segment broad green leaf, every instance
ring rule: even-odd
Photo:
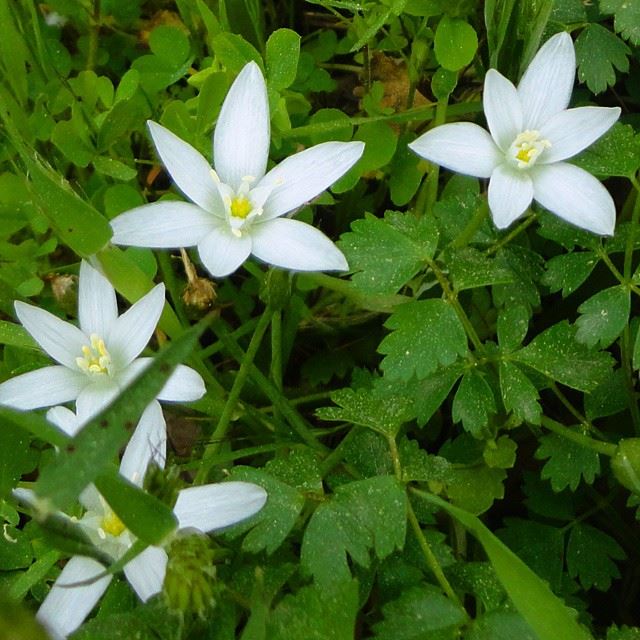
[[[45,579],[45,578],[60,558],[60,553],[56,550],[50,550],[40,557],[23,573],[17,576],[8,589],[8,593],[9,597],[15,600],[22,600],[29,591],[32,588],[38,583]]]
[[[552,293],[562,290],[562,294],[563,298],[571,294],[586,280],[593,270],[598,261],[598,259],[594,253],[586,251],[581,252],[574,252],[553,257],[547,262],[546,271],[542,279],[543,284],[547,285]]]
[[[3,534],[0,538],[0,571],[12,571],[29,567],[33,559],[33,551],[29,535],[23,531],[7,524],[2,525]]]
[[[9,345],[20,348],[37,350],[40,348],[28,332],[20,325],[2,320],[0,320],[0,344]]]
[[[514,281],[514,276],[505,260],[502,258],[502,254],[495,258],[488,258],[480,251],[471,246],[447,251],[446,260],[455,289],[459,291],[495,284],[505,284]]]
[[[587,25],[575,42],[576,55],[578,66],[578,77],[581,82],[585,82],[590,90],[595,94],[601,93],[616,83],[616,76],[615,69],[623,73],[628,72],[629,68],[628,56],[631,52],[628,46],[619,38],[608,29],[599,24],[595,23]]]
[[[255,47],[245,40],[239,35],[233,33],[223,32],[213,37],[211,41],[214,51],[220,62],[232,73],[239,73],[248,62],[254,61],[262,68],[262,59]]]
[[[476,437],[480,438],[488,424],[490,416],[496,413],[496,406],[494,394],[485,377],[480,371],[473,370],[465,373],[454,397],[452,408],[452,418],[454,422],[462,422],[464,429]]]
[[[38,459],[36,450],[31,448],[31,439],[28,432],[12,423],[7,421],[0,427],[0,496],[5,496],[15,487],[22,475],[33,471],[37,463]]]
[[[515,415],[519,420],[535,424],[540,424],[541,410],[538,391],[535,386],[516,364],[503,360],[500,364],[500,388],[505,409]]]
[[[89,164],[94,156],[95,152],[88,139],[88,131],[85,126],[79,126],[75,119],[65,121],[60,121],[55,124],[51,137],[51,141],[62,153],[66,158],[78,167],[86,168]]]
[[[398,448],[400,457],[404,482],[417,481],[425,482],[434,481],[442,482],[447,476],[450,471],[451,464],[443,457],[430,454],[420,447],[417,441],[404,438],[400,441]]]
[[[633,175],[640,167],[640,135],[634,133],[634,129],[629,125],[625,125],[618,122],[603,136],[570,162],[600,177],[617,176],[627,177]]]
[[[352,281],[356,288],[366,294],[382,295],[395,293],[413,277],[423,267],[427,258],[433,257],[438,241],[438,231],[430,217],[417,218],[409,213],[386,211],[384,220],[368,214],[353,223],[350,232],[342,235],[339,245],[346,257],[353,272]]]
[[[318,507],[311,518],[304,534],[301,553],[301,565],[313,575],[316,583],[322,590],[331,592],[338,584],[350,582],[352,578],[347,558],[347,553],[356,564],[366,567],[370,564],[370,549],[381,560],[404,545],[406,526],[406,496],[402,485],[392,476],[379,476],[360,481],[355,481],[338,487],[334,495]]]
[[[465,332],[455,312],[447,302],[438,298],[407,303],[398,307],[384,325],[393,331],[384,338],[378,349],[385,357],[382,362],[381,367],[390,379],[407,381],[415,376],[421,380],[436,371],[438,365],[449,366],[460,356],[464,356],[467,351],[467,341]]]
[[[199,337],[206,327],[206,321],[202,321],[164,348],[141,375],[104,410],[89,422],[65,447],[53,461],[42,469],[34,489],[39,496],[49,498],[56,507],[63,509],[75,499],[86,486],[96,478],[116,456],[129,437],[145,407],[156,397],[172,373],[175,366],[187,358],[197,345]]]
[[[498,341],[501,349],[510,351],[519,348],[528,331],[530,314],[526,306],[521,304],[508,305],[500,309],[497,322],[497,331]]]
[[[326,407],[319,409],[316,413],[322,420],[343,421],[369,428],[386,436],[395,436],[403,424],[413,418],[413,402],[410,397],[380,392],[375,389],[362,389],[355,391],[349,388],[345,388],[331,393],[331,400],[339,407]]]
[[[539,447],[535,455],[537,459],[548,459],[541,472],[541,478],[550,480],[553,490],[558,492],[568,487],[575,491],[583,478],[587,484],[592,484],[595,478],[600,472],[600,463],[599,454],[592,449],[582,446],[568,439],[555,434],[548,434],[541,437]]]
[[[449,395],[450,392],[456,382],[462,374],[464,368],[454,365],[447,368],[442,368],[431,375],[419,381],[415,388],[415,411],[417,415],[418,425],[423,426],[427,423]]]
[[[391,200],[395,206],[403,206],[409,203],[416,193],[421,183],[423,176],[423,171],[419,166],[418,158],[406,145],[414,139],[413,135],[405,134],[400,137],[398,141],[398,146],[391,165],[389,180],[389,187]],[[423,217],[419,220],[428,220],[431,218]]]
[[[266,59],[267,79],[270,87],[278,91],[287,88],[295,81],[300,53],[300,37],[296,32],[285,28],[274,31],[266,42]]]
[[[521,350],[512,354],[512,359],[527,365],[549,377],[565,385],[581,391],[589,392],[596,388],[610,373],[614,359],[607,353],[591,351],[575,340],[575,328],[564,322],[560,322],[540,334]]]
[[[173,26],[161,24],[153,29],[149,35],[149,46],[153,54],[166,61],[173,66],[178,66],[189,56],[190,50],[190,45],[188,37],[182,29]]]
[[[514,467],[516,460],[517,443],[507,436],[502,435],[496,440],[488,440],[483,451],[483,458],[486,464],[491,468],[509,469]]]
[[[504,469],[491,468],[482,463],[473,465],[451,467],[445,478],[446,493],[453,503],[472,513],[480,515],[490,509],[494,501],[504,498],[504,487],[503,483],[506,477]]]
[[[93,159],[93,165],[97,172],[125,182],[134,179],[137,175],[137,170],[118,160],[104,156],[99,156]]]
[[[38,438],[44,441],[57,446],[63,446],[68,442],[69,438],[42,415],[31,411],[27,412],[18,411],[7,407],[0,406],[0,421],[4,424],[14,426],[31,433]]]
[[[317,455],[307,448],[299,447],[294,449],[283,455],[268,462],[264,469],[270,474],[303,492],[323,494],[322,478]]]
[[[472,62],[478,47],[478,37],[472,26],[462,19],[458,18],[451,18],[445,15],[440,21],[436,30],[434,42],[434,50],[436,58],[442,67],[451,71],[457,71]]]
[[[538,640],[538,637],[522,616],[515,611],[493,610],[485,613],[474,620],[469,631],[465,636],[465,640]]]
[[[621,286],[616,286],[601,291],[590,298],[578,307],[578,311],[581,315],[576,321],[577,332],[576,339],[592,348],[598,344],[603,348],[608,347],[622,332],[627,325],[630,311],[630,292],[628,288]]]
[[[568,571],[570,576],[578,579],[585,590],[594,587],[601,591],[608,591],[613,579],[620,577],[620,571],[613,560],[622,561],[626,559],[626,554],[620,546],[612,537],[584,522],[578,522],[572,527],[568,542],[566,558]]]
[[[629,40],[632,44],[636,45],[640,44],[640,5],[637,1],[629,0],[601,0],[599,4],[600,11],[605,14],[614,14],[614,27],[617,33],[621,33],[622,37]]]
[[[562,640],[593,640],[589,632],[576,621],[575,616],[551,591],[547,585],[534,573],[511,551],[476,517],[454,506],[435,496],[421,492],[423,498],[445,510],[473,534],[483,546],[500,580],[515,606],[537,635],[539,640],[558,640],[558,630],[562,629]]]
[[[95,485],[114,511],[130,531],[139,539],[151,545],[161,545],[177,528],[177,522],[172,509],[157,498],[132,484],[122,477],[114,467],[99,475],[95,480]]]
[[[450,600],[434,585],[415,586],[403,592],[399,598],[383,605],[384,620],[375,624],[373,628],[375,634],[371,640],[420,640],[428,638],[437,638],[437,640],[445,640],[459,637],[459,629],[467,620],[467,614],[461,607]]]
[[[624,369],[621,368],[616,370],[609,376],[595,389],[584,397],[584,406],[587,417],[591,420],[616,414],[628,408],[628,403],[629,399],[626,378]]]
[[[303,587],[294,593],[285,595],[279,602],[269,617],[266,637],[270,640],[339,640],[352,640],[354,637],[356,617],[358,610],[358,583],[354,580],[344,583],[337,584],[331,591],[321,590],[312,585]]]

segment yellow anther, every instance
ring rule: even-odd
[[[252,209],[252,205],[248,198],[242,196],[238,196],[233,198],[231,202],[230,207],[231,214],[235,217],[239,218],[244,219],[248,216]]]
[[[540,132],[535,130],[526,130],[518,135],[511,146],[511,151],[512,157],[515,161],[518,168],[525,169],[535,164],[538,158],[547,148],[551,147],[550,141],[541,137]]]
[[[104,532],[116,537],[122,534],[126,530],[126,526],[112,510],[109,510],[103,519],[101,524],[101,528]]]
[[[103,339],[93,333],[90,337],[90,346],[85,345],[81,348],[83,356],[76,358],[76,363],[81,370],[89,374],[99,374],[110,373],[111,362],[111,358]]]

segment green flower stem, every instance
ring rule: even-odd
[[[434,554],[421,528],[409,499],[407,502],[407,512],[408,518],[417,540],[422,552],[429,567],[440,586],[449,599],[464,610],[463,606],[454,590],[452,588]]]
[[[531,225],[537,218],[537,214],[534,212],[530,212],[530,214],[517,226],[485,251],[485,255],[490,256],[496,253],[500,249],[506,245]]]
[[[289,398],[288,402],[293,406],[312,403],[322,400],[330,399],[332,391],[325,391],[293,398]],[[260,407],[259,411],[268,413],[274,411],[275,407],[271,405]]]
[[[323,452],[327,450],[325,446],[318,442],[314,434],[305,421],[288,400],[252,362],[248,370],[252,379],[264,394],[270,399],[274,406],[304,442],[316,450]],[[224,345],[226,350],[239,362],[243,362],[246,354],[238,344],[222,321],[219,320],[213,323],[212,328]]]
[[[586,435],[569,428],[550,418],[542,415],[541,422],[542,426],[549,430],[582,446],[591,449],[596,452],[611,457],[616,453],[616,445],[596,440]]]
[[[236,340],[245,336],[254,331],[259,319],[260,318],[252,318],[244,323],[231,334]],[[199,352],[200,357],[204,359],[208,358],[224,349],[224,343],[220,340],[218,340],[206,347]]]
[[[168,252],[160,250],[155,253],[162,275],[162,279],[166,286],[167,291],[169,295],[175,312],[179,320],[183,327],[188,327],[190,323],[187,318],[182,298],[180,294],[180,286],[177,278],[171,264],[171,259]]]
[[[396,441],[394,436],[388,435],[387,439],[395,475],[398,481],[402,482],[402,468],[398,449]]]
[[[631,177],[630,179],[634,188],[636,191],[636,196],[632,214],[630,229],[625,248],[624,267],[624,278],[627,282],[631,280],[632,261],[636,235],[636,231],[640,218],[640,185],[635,177]]]
[[[94,0],[93,5],[93,9],[90,21],[89,40],[86,67],[87,70],[93,70],[95,66],[97,55],[99,40],[99,32],[101,20],[101,0]]]
[[[281,392],[283,387],[282,378],[283,374],[282,351],[282,312],[279,310],[273,313],[271,324],[271,362],[270,375],[276,388]]]
[[[323,478],[341,462],[344,456],[346,448],[360,430],[361,428],[355,426],[349,430],[349,431],[336,447],[330,452],[320,465],[320,474]]]
[[[425,180],[425,190],[424,205],[418,212],[419,215],[431,215],[435,204],[437,200],[439,177],[439,166],[430,162],[430,170]],[[437,102],[435,116],[432,123],[434,127],[444,124],[446,120],[448,105],[448,97]]]
[[[627,402],[636,434],[640,434],[640,411],[636,394],[633,367],[633,348],[629,326],[627,325],[624,329],[621,340],[621,347],[622,363],[624,374],[627,393]]]
[[[259,348],[265,332],[270,324],[273,313],[270,307],[267,307],[261,317],[252,336],[249,346],[240,363],[240,367],[237,373],[226,403],[217,425],[211,436],[212,441],[205,449],[202,461],[202,465],[196,476],[195,484],[203,484],[206,480],[212,464],[211,458],[216,454],[229,428],[234,411],[245,383],[248,377],[251,366]]]
[[[460,248],[464,247],[469,243],[485,220],[489,212],[488,202],[484,199],[481,205],[463,230],[449,245],[453,248]]]

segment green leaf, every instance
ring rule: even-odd
[[[521,304],[513,304],[502,308],[498,316],[497,325],[497,334],[500,347],[504,350],[510,351],[519,348],[527,333],[529,325],[529,319],[530,315],[525,305]]]
[[[454,288],[459,291],[496,284],[505,284],[510,283],[514,280],[514,276],[507,263],[503,258],[501,253],[497,258],[489,258],[480,251],[472,247],[465,247],[448,251],[446,257],[446,262],[453,280]]]
[[[272,612],[268,622],[266,639],[273,640],[352,640],[354,636],[356,617],[358,610],[358,582],[353,580],[348,582],[335,585],[331,591],[321,590],[313,586],[303,587],[293,594],[285,595]]]
[[[0,320],[0,344],[9,345],[20,348],[25,349],[39,350],[39,347],[35,341],[27,331],[20,325],[2,320]]]
[[[268,462],[264,469],[272,475],[303,492],[322,494],[323,490],[322,478],[317,455],[313,452],[306,448],[296,448],[283,455]]]
[[[599,454],[591,449],[580,445],[568,439],[555,434],[548,434],[541,437],[539,447],[534,456],[538,459],[548,459],[541,472],[541,478],[550,480],[553,489],[556,493],[568,487],[575,492],[582,478],[588,484],[592,484],[596,476],[600,471],[600,463]]]
[[[134,179],[137,175],[137,171],[133,168],[118,160],[103,156],[99,156],[93,159],[93,165],[97,172],[125,182]]]
[[[420,169],[418,159],[414,153],[406,145],[414,139],[413,135],[405,134],[400,137],[398,141],[398,146],[392,162],[389,179],[389,187],[391,200],[395,206],[403,206],[409,203],[419,188],[423,175],[423,170]],[[430,220],[430,217],[424,216],[419,218],[420,222]]]
[[[384,338],[378,349],[385,357],[382,362],[381,367],[389,378],[407,381],[415,375],[420,379],[427,377],[437,369],[438,365],[449,366],[460,356],[464,356],[467,351],[467,341],[465,332],[455,312],[446,301],[438,299],[431,299],[411,302],[398,307],[384,325],[393,332]]]
[[[516,364],[503,360],[500,364],[500,388],[504,405],[507,412],[512,412],[519,420],[534,424],[540,424],[541,414],[541,408],[538,401],[539,395],[535,386]]]
[[[383,220],[369,214],[352,224],[352,231],[342,235],[339,245],[347,257],[351,270],[355,272],[352,278],[353,285],[365,294],[380,295],[395,293],[415,275],[423,266],[426,258],[432,258],[437,245],[438,233],[430,218],[426,217],[417,218],[411,214],[387,211]]]
[[[399,598],[383,605],[384,620],[373,625],[374,635],[372,640],[422,640],[428,638],[433,638],[439,640],[453,639],[459,637],[459,629],[467,620],[467,614],[460,606],[454,603],[433,585],[424,585],[410,588],[402,593]]]
[[[436,58],[441,66],[451,71],[457,71],[471,63],[478,48],[478,40],[476,32],[471,25],[459,18],[451,18],[445,15],[440,21],[436,30],[434,42],[434,50]]]
[[[63,446],[68,442],[69,438],[42,415],[34,412],[26,412],[14,410],[7,407],[0,406],[0,421],[5,425],[10,425],[29,432],[46,442],[58,446]]]
[[[417,421],[420,426],[424,426],[431,418],[440,406],[446,399],[454,385],[463,372],[462,367],[454,365],[452,367],[442,368],[417,383],[415,393],[415,411],[417,415]]]
[[[331,400],[339,407],[327,407],[317,410],[316,415],[324,420],[335,421],[343,421],[372,429],[386,436],[395,436],[403,424],[413,418],[413,400],[406,396],[387,393],[383,393],[375,389],[360,389],[356,391],[348,387],[331,393]]]
[[[223,32],[212,38],[211,43],[215,53],[221,63],[231,72],[237,75],[248,62],[254,61],[262,68],[262,59],[255,47],[245,40],[239,35],[233,33]]]
[[[334,497],[318,506],[305,531],[301,553],[301,565],[312,574],[319,587],[324,591],[331,591],[340,583],[351,582],[351,574],[347,560],[347,553],[357,564],[366,567],[370,564],[370,548],[382,560],[404,544],[406,525],[406,497],[403,487],[395,478],[388,476],[379,476],[337,487]]]
[[[465,640],[538,640],[538,636],[534,632],[531,627],[519,613],[513,611],[493,610],[485,613],[474,620],[469,631],[465,636]]]
[[[172,66],[177,67],[181,65],[188,57],[190,52],[190,45],[188,37],[183,30],[173,26],[165,25],[161,25],[154,28],[149,35],[149,47],[154,54]]]
[[[506,476],[504,469],[491,468],[483,464],[477,464],[469,467],[451,467],[445,478],[446,492],[452,502],[470,512],[476,514],[480,514],[490,509],[496,499],[501,499],[505,496],[503,483]]]
[[[595,94],[601,93],[616,83],[616,76],[615,69],[625,73],[629,71],[629,64],[628,57],[631,51],[625,43],[609,30],[597,23],[587,25],[575,42],[576,55],[578,66],[578,77],[581,82],[585,82],[590,90]]]
[[[404,438],[400,440],[398,448],[401,461],[403,478],[404,482],[419,481],[423,482],[434,481],[442,482],[450,471],[451,465],[444,457],[429,454],[423,449],[419,445],[417,441]]]
[[[507,436],[500,436],[496,441],[488,440],[483,451],[483,458],[486,464],[491,468],[509,469],[514,467],[516,459],[517,443]]]
[[[489,417],[496,413],[496,405],[493,391],[480,371],[473,370],[464,374],[453,401],[452,410],[452,418],[454,422],[462,422],[464,429],[476,437],[482,437],[484,428],[488,425]]]
[[[511,551],[476,517],[454,506],[435,496],[421,492],[421,497],[445,510],[456,519],[475,536],[482,545],[507,593],[520,613],[537,635],[539,640],[558,640],[558,630],[562,629],[562,640],[592,640],[590,633],[576,621],[575,616],[551,591],[545,582],[534,573]]]
[[[618,122],[602,137],[570,162],[600,177],[618,176],[627,177],[634,175],[640,166],[640,135],[634,133],[634,129],[629,125],[624,125]]]
[[[640,640],[640,628],[636,627],[628,627],[624,625],[619,628],[615,624],[607,630],[606,640]]]
[[[566,561],[569,575],[574,578],[578,578],[580,583],[585,590],[595,587],[601,591],[608,591],[612,579],[620,577],[620,571],[613,560],[626,560],[626,554],[620,546],[613,538],[599,530],[583,522],[578,522],[572,527],[567,547]]]
[[[161,545],[177,528],[177,522],[172,509],[157,498],[134,485],[121,476],[115,467],[99,475],[95,480],[95,485],[109,505],[131,532],[139,539],[151,545]]]
[[[615,14],[614,25],[616,32],[621,33],[622,37],[629,40],[632,44],[636,45],[640,44],[640,5],[637,1],[629,0],[600,0],[599,7],[602,14]]]
[[[39,496],[49,498],[54,505],[62,510],[73,501],[88,484],[95,480],[118,453],[129,437],[145,407],[156,397],[170,376],[176,365],[186,359],[198,343],[198,338],[207,326],[203,320],[163,349],[139,377],[134,380],[109,406],[94,418],[72,439],[52,462],[43,468],[34,488]]]
[[[614,415],[623,411],[628,407],[628,392],[624,368],[621,368],[616,370],[609,376],[595,389],[584,397],[584,404],[586,415],[591,421],[599,418]]]
[[[29,433],[14,424],[4,422],[0,431],[0,496],[5,496],[15,487],[22,475],[33,471],[38,461],[38,457],[35,450],[31,446]]]
[[[598,344],[603,348],[609,347],[622,332],[627,325],[630,311],[630,292],[628,288],[621,286],[616,286],[601,291],[590,298],[578,307],[578,311],[581,315],[576,321],[577,332],[576,339],[592,348]]]
[[[572,293],[586,280],[593,270],[598,261],[597,257],[593,252],[584,251],[558,255],[552,258],[546,263],[546,271],[542,279],[543,284],[547,285],[552,293],[562,290],[562,297],[564,298]]]
[[[512,359],[527,365],[549,377],[561,383],[578,390],[588,392],[596,388],[610,373],[613,363],[613,359],[608,353],[600,352],[593,352],[575,340],[575,328],[564,321],[554,325],[539,335],[521,350],[512,354]]]
[[[266,44],[266,67],[269,86],[277,91],[287,88],[294,82],[296,77],[300,52],[300,37],[296,32],[285,28],[273,31]]]

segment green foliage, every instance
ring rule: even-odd
[[[590,449],[581,446],[567,439],[554,434],[544,435],[540,440],[540,445],[536,453],[537,459],[548,459],[542,470],[541,477],[550,480],[553,490],[558,492],[568,487],[575,491],[582,479],[588,484],[592,484],[596,476],[600,471],[600,461],[598,453]]]
[[[623,38],[627,39],[634,45],[640,44],[640,7],[635,2],[625,2],[622,0],[602,0],[600,7],[601,11],[606,14],[614,14],[614,24],[615,30],[621,34]]]
[[[488,425],[489,417],[496,412],[495,399],[491,388],[481,373],[471,372],[464,375],[455,395],[452,407],[452,417],[455,422],[461,421],[465,429],[477,437],[481,437],[483,428]]]
[[[620,335],[627,324],[630,310],[630,291],[624,287],[618,286],[602,290],[578,307],[578,312],[582,314],[576,321],[577,330],[576,339],[590,347],[594,346],[599,343],[603,347],[607,347]]]

